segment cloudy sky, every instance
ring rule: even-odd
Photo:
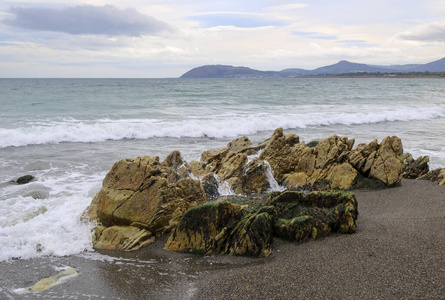
[[[286,68],[300,68],[311,69],[335,63],[343,59],[355,62],[386,65],[393,64],[426,63],[445,57],[445,0],[322,0],[300,1],[272,0],[227,0],[223,1],[183,0],[129,0],[125,1],[109,0],[17,0],[1,0],[0,5],[0,77],[177,77],[194,67],[209,64],[223,64],[249,67],[262,70],[280,70]]]

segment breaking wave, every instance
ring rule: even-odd
[[[364,107],[360,111],[352,107],[351,112],[339,111],[327,111],[298,113],[258,113],[254,114],[236,113],[199,117],[189,117],[182,119],[171,120],[163,119],[124,119],[118,120],[104,119],[89,121],[70,119],[59,121],[40,121],[12,129],[0,129],[0,148],[68,142],[78,142],[89,143],[102,142],[108,140],[143,139],[168,137],[173,138],[196,138],[200,137],[221,138],[229,138],[244,135],[252,135],[258,132],[272,130],[279,127],[286,129],[301,129],[310,127],[340,125],[351,125],[374,124],[384,122],[399,122],[422,121],[445,117],[445,105],[426,107],[409,107],[389,108],[382,110],[367,111]]]

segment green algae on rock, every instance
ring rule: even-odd
[[[200,161],[188,163],[183,160],[179,151],[174,151],[161,163],[158,158],[146,156],[118,161],[104,179],[102,187],[83,216],[108,228],[97,227],[93,239],[93,247],[100,248],[133,250],[147,244],[156,237],[175,230],[173,235],[185,238],[172,240],[168,247],[178,251],[188,251],[202,253],[228,253],[238,255],[268,255],[271,241],[269,230],[270,223],[275,234],[300,240],[319,237],[334,231],[349,233],[355,231],[356,201],[349,196],[328,196],[335,205],[320,202],[317,198],[319,194],[299,195],[295,193],[278,196],[274,193],[264,197],[265,193],[271,190],[297,189],[306,190],[350,190],[356,188],[373,188],[391,187],[400,184],[402,177],[403,146],[400,139],[394,136],[384,138],[380,144],[375,140],[368,144],[360,144],[354,149],[354,140],[334,135],[308,146],[295,134],[284,134],[282,128],[277,128],[269,139],[254,147],[247,137],[240,137],[228,143],[226,147],[203,152]],[[221,194],[219,189],[223,186],[238,195],[250,196],[231,200],[251,200],[251,206],[244,204],[228,223],[207,229],[193,226],[200,223],[191,217],[201,209],[189,211],[189,209],[209,201],[219,201]],[[279,218],[282,203],[277,200],[269,205],[277,208],[272,212],[257,212],[264,206],[264,199],[290,197],[294,205],[302,208],[292,210],[301,213]],[[216,204],[205,208],[215,216],[226,219],[227,207]],[[213,220],[201,212],[202,223],[212,224]],[[443,182],[442,173],[429,176]],[[259,223],[267,233],[256,232]],[[304,197],[309,197],[313,203],[308,206]],[[257,198],[263,199],[259,201],[252,200]],[[186,229],[187,234],[180,231]]]
[[[174,251],[206,255],[219,253],[224,254],[252,256],[268,256],[272,251],[272,241],[274,237],[300,242],[310,239],[320,238],[332,232],[345,233],[354,233],[356,229],[356,220],[358,215],[357,202],[353,193],[349,192],[312,192],[307,194],[303,192],[293,191],[270,194],[268,203],[253,212],[247,208],[240,205],[227,202],[208,203],[191,209],[182,217],[178,225],[169,238],[165,248]]]

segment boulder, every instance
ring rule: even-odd
[[[178,223],[182,215],[189,209],[206,201],[206,195],[199,181],[187,177],[188,171],[178,151],[171,153],[161,164],[158,157],[153,158],[146,156],[133,159],[126,159],[116,162],[103,181],[103,186],[83,215],[90,220],[94,220],[106,227],[120,226],[118,232],[115,228],[106,236],[115,239],[115,236],[136,237],[132,229],[130,230],[131,234],[123,233],[122,225],[147,231],[143,236],[151,235],[158,236],[171,231]],[[110,244],[101,240],[95,244],[97,248],[104,244],[108,250]],[[127,243],[133,243],[122,238]],[[125,247],[121,245],[115,249]]]
[[[242,219],[244,212],[241,206],[236,204],[232,204],[227,202],[220,202],[216,203],[208,203],[192,208],[183,215],[179,223],[170,236],[165,247],[167,250],[205,255],[206,254],[218,253],[223,246],[219,241],[223,239],[232,229],[237,222]]]
[[[136,250],[140,248],[153,242],[155,238],[150,231],[136,227],[130,226],[114,226],[108,227],[102,226],[98,226],[94,228],[95,233],[93,239],[93,247],[96,249],[125,250]]]
[[[429,171],[429,157],[427,156],[421,156],[414,160],[411,154],[407,153],[402,157],[404,157],[402,167],[402,174],[403,178],[414,179],[415,179],[424,175],[428,173]]]
[[[439,168],[428,172],[428,173],[424,175],[417,178],[417,179],[422,180],[428,180],[439,184],[440,185],[444,185],[445,183],[445,168],[443,169]]]
[[[260,211],[255,213],[244,216],[230,232],[223,232],[215,238],[215,240],[219,253],[234,255],[253,256],[268,257],[272,251],[271,247],[273,235],[273,218],[269,211]]]
[[[16,181],[16,183],[21,185],[22,184],[26,184],[30,182],[35,179],[35,177],[31,175],[26,175],[19,177]]]
[[[378,180],[385,184],[388,188],[400,184],[402,177],[403,147],[401,141],[398,137],[393,136],[384,138],[379,146],[377,140],[372,141],[369,145],[360,144],[356,149],[352,150],[348,156],[348,160],[355,169],[362,175],[369,178]]]
[[[356,220],[358,216],[357,202],[354,194],[350,192],[331,191],[329,192],[316,191],[306,194],[299,191],[285,191],[270,200],[269,204],[275,207],[277,217],[278,221],[274,229],[278,232],[282,232],[279,236],[285,237],[296,236],[297,241],[306,239],[310,237],[315,238],[323,236],[332,231],[342,233],[354,233],[356,230]],[[300,229],[295,232],[295,228]],[[310,231],[305,230],[310,227]],[[301,225],[301,228],[297,227]]]
[[[191,209],[182,217],[180,222],[169,238],[165,247],[167,250],[205,255],[216,254],[225,254],[251,256],[268,256],[271,252],[271,246],[273,234],[273,221],[272,217],[267,210],[259,211],[255,213],[249,213],[245,210],[240,205],[227,202],[220,202],[218,203],[208,203]]]
[[[354,233],[356,229],[357,209],[357,202],[354,194],[346,192],[312,192],[308,194],[296,191],[287,191],[282,193],[271,193],[264,204],[255,210],[247,204],[242,205],[225,202],[209,203],[190,209],[181,219],[178,225],[170,236],[166,245],[166,250],[206,255],[219,253],[223,254],[253,256],[269,256],[272,251],[273,236],[299,242],[324,236],[331,232],[348,233]]]

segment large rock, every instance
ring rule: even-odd
[[[357,202],[354,194],[346,192],[312,192],[306,195],[302,192],[287,192],[269,194],[270,201],[253,212],[251,208],[244,208],[240,205],[227,202],[208,203],[191,209],[182,217],[180,222],[169,238],[166,246],[167,250],[207,255],[218,253],[236,255],[259,256],[268,256],[272,250],[272,240],[274,236],[284,239],[300,242],[310,238],[315,239],[326,235],[331,232],[352,233],[356,231],[357,207]]]
[[[315,238],[323,236],[332,231],[343,233],[354,233],[356,230],[356,220],[358,215],[357,202],[354,194],[350,192],[325,192],[315,191],[307,194],[297,191],[285,191],[271,200],[269,204],[275,206],[278,220],[280,221],[276,222],[275,231],[281,233],[277,235],[283,238],[290,237],[296,237],[295,240],[299,241],[310,237]]]
[[[400,184],[402,177],[403,149],[401,141],[398,137],[385,137],[380,144],[375,140],[368,144],[362,144],[349,153],[348,160],[352,166],[360,172],[363,176],[378,180],[382,182],[389,187]]]
[[[221,190],[227,186],[237,194],[256,196],[272,190],[283,191],[283,186],[311,190],[344,190],[367,187],[393,186],[401,183],[403,150],[400,138],[387,136],[380,144],[375,140],[368,144],[362,144],[353,149],[354,140],[334,135],[316,143],[304,144],[296,134],[285,134],[279,127],[268,140],[254,147],[246,136],[236,139],[223,148],[203,152],[200,161],[188,163],[183,161],[179,152],[174,150],[162,163],[158,157],[147,156],[117,161],[104,180],[102,188],[86,211],[85,216],[107,228],[97,227],[94,247],[127,249],[140,247],[155,237],[176,229],[174,236],[195,237],[193,242],[175,238],[168,245],[173,249],[189,249],[201,253],[224,253],[267,256],[270,251],[270,234],[256,231],[260,227],[269,232],[269,227],[284,236],[293,236],[297,240],[322,236],[332,231],[349,232],[355,230],[355,218],[348,213],[349,206],[344,203],[335,203],[335,208],[322,205],[315,209],[310,208],[298,209],[303,213],[284,218],[279,216],[281,212],[274,209],[258,212],[240,210],[231,220],[205,234],[204,242],[189,230],[197,230],[202,233],[202,228],[195,229],[182,225],[176,228],[182,217],[189,209],[208,201],[217,201]],[[444,176],[439,171],[429,176],[442,183]],[[217,215],[226,213],[227,208],[214,204],[224,212],[212,213]],[[213,212],[216,208],[206,207]],[[180,233],[183,228],[188,233]]]
[[[429,156],[421,156],[416,159],[413,158],[411,154],[407,153],[404,156],[402,171],[402,174],[404,178],[423,180],[428,180],[439,184],[440,185],[445,185],[445,169],[438,168],[430,171],[428,163],[429,163]]]
[[[217,243],[230,232],[236,223],[240,221],[245,214],[240,205],[233,204],[226,202],[219,202],[217,203],[208,203],[193,208],[183,215],[178,225],[169,238],[165,247],[167,250],[198,254],[207,254],[218,253],[220,248],[224,245]]]
[[[146,156],[133,159],[125,159],[117,162],[106,176],[103,182],[103,187],[95,197],[86,212],[87,217],[107,227],[120,226],[127,226],[142,229],[147,231],[146,235],[158,236],[172,230],[178,223],[182,215],[189,209],[206,201],[206,196],[199,181],[188,178],[186,166],[180,157],[180,152],[172,152],[161,164],[158,157],[153,158]],[[108,231],[104,230],[101,235],[97,235],[93,245],[98,248],[107,243],[96,239]],[[132,230],[132,234],[122,234],[126,237],[132,237],[134,233]],[[122,236],[114,230],[112,234]],[[105,248],[111,248],[108,244]],[[123,238],[128,243],[132,243]]]
[[[413,158],[411,154],[407,153],[404,156],[402,168],[402,174],[403,178],[414,179],[415,179],[424,175],[428,173],[429,171],[429,157],[427,156],[421,156],[416,159]]]
[[[282,129],[278,128],[268,140],[256,146],[252,146],[250,141],[245,137],[234,140],[224,148],[204,152],[201,157],[201,162],[191,162],[193,175],[202,177],[211,173],[215,175],[219,183],[225,182],[229,184],[234,192],[238,194],[247,194],[264,193],[279,184],[289,187],[300,187],[310,189],[328,190],[333,189],[347,190],[355,188],[371,188],[383,186],[391,187],[400,184],[402,177],[403,147],[398,137],[386,137],[380,144],[375,140],[368,144],[362,144],[353,150],[354,140],[334,135],[318,142],[307,145],[299,140],[298,136],[294,134],[284,134]],[[254,154],[258,157],[249,160],[249,156]]]

